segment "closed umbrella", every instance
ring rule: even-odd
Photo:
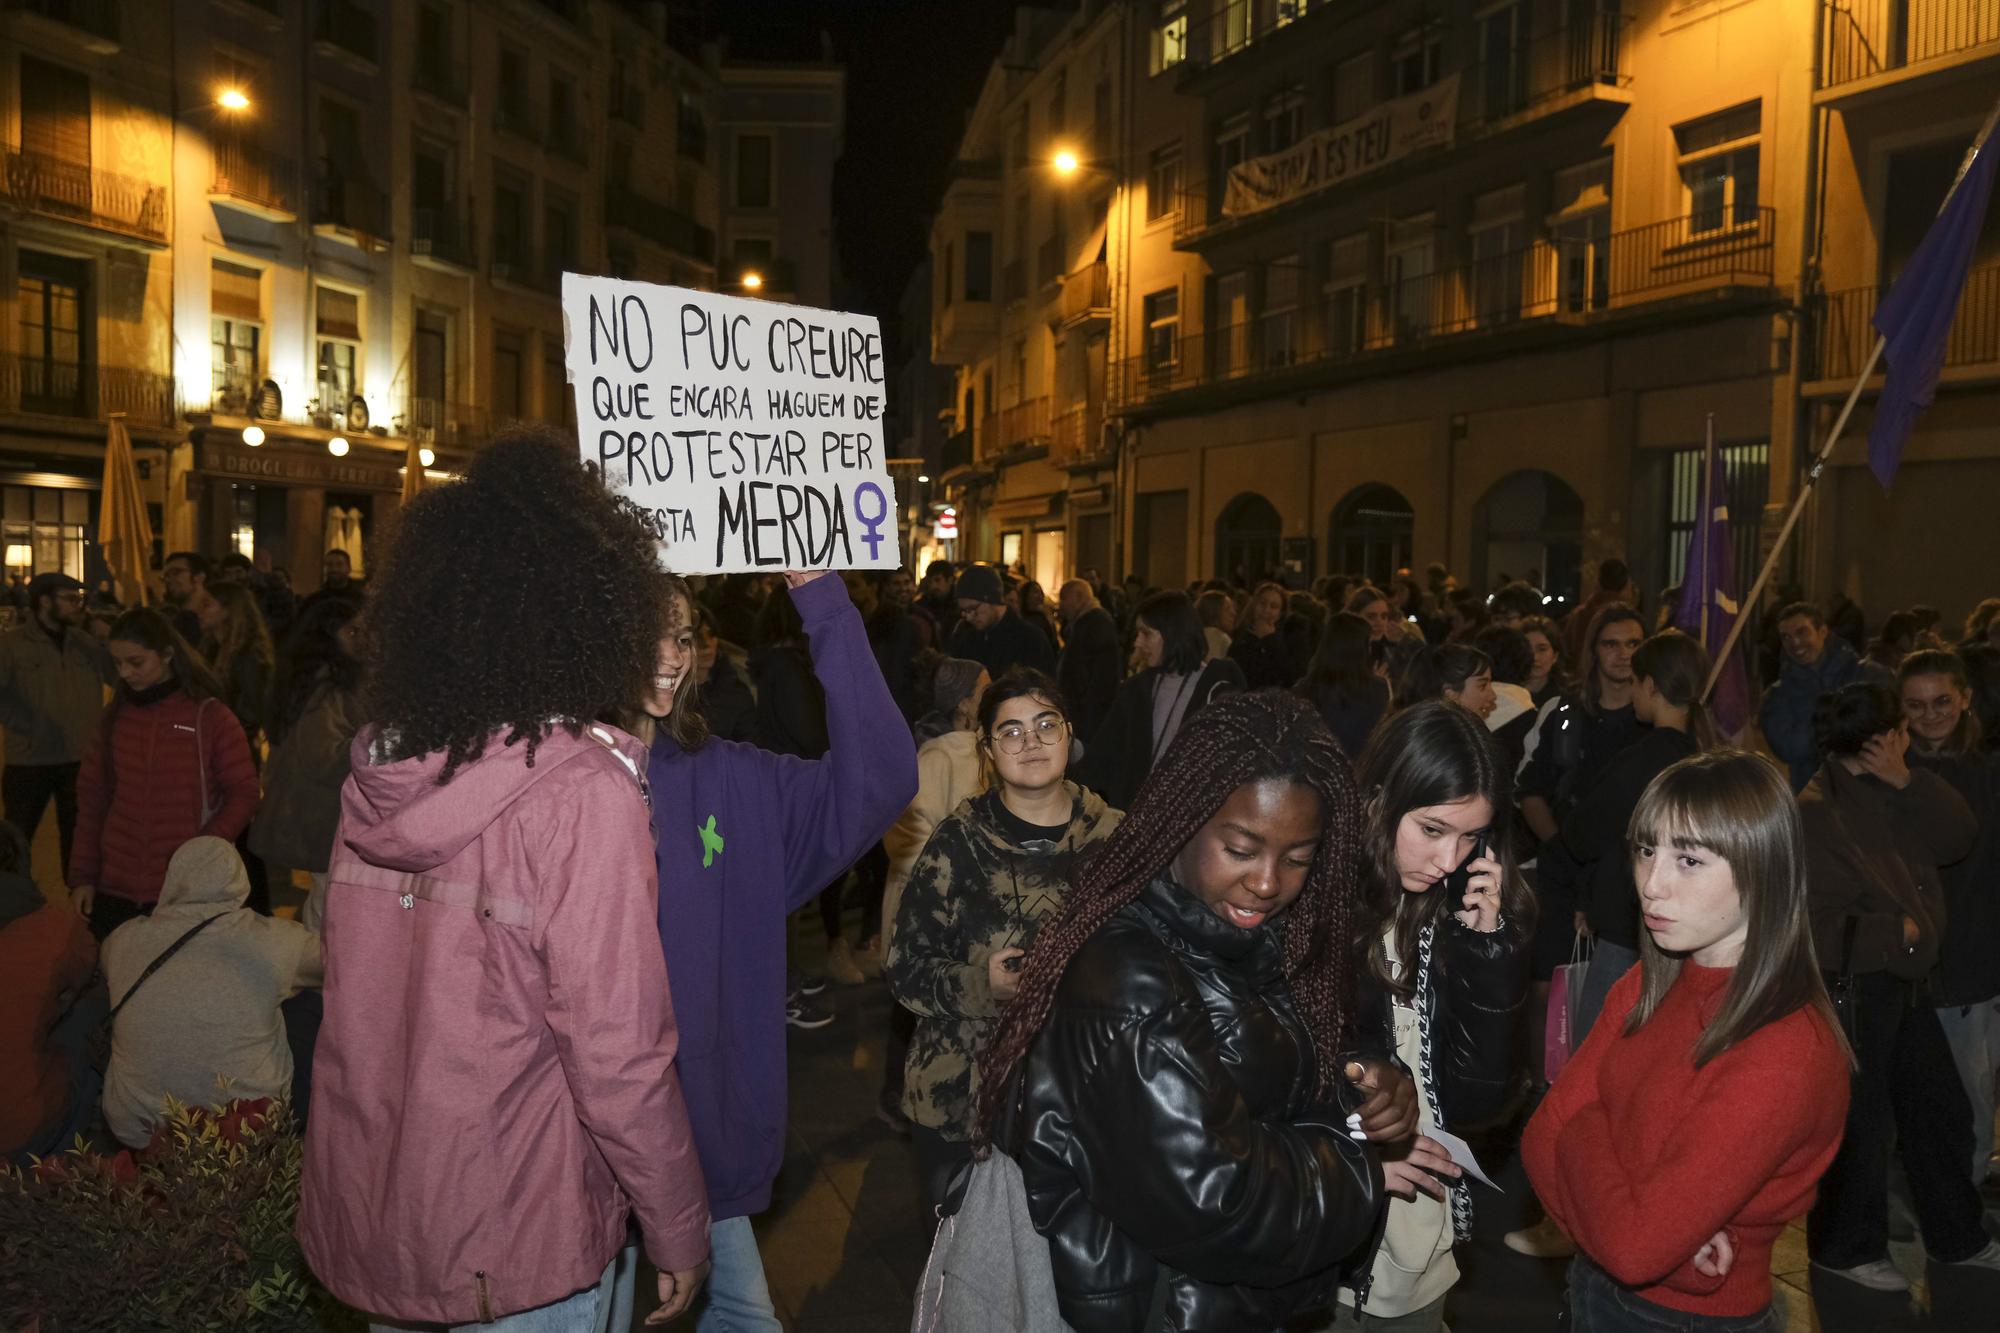
[[[413,439],[407,447],[401,498],[403,504],[407,505],[422,491],[425,481],[425,470],[420,457],[420,445]]]
[[[154,538],[138,478],[129,435],[121,414],[113,416],[109,424],[97,537],[107,566],[115,579],[120,600],[127,606],[145,605],[150,598],[146,575]]]

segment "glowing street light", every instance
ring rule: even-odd
[[[753,270],[746,270],[741,277],[741,284],[745,289],[754,291],[760,289],[764,283],[764,279],[760,272]]]
[[[217,105],[226,110],[234,112],[241,112],[250,108],[250,100],[245,92],[233,86],[223,88],[217,96]]]
[[[420,447],[418,454],[420,465],[428,469],[435,464],[436,456],[433,450],[428,447]]]
[[[931,479],[927,474],[921,474],[917,477],[917,481],[921,484],[928,484]]]
[[[266,436],[264,429],[260,426],[253,424],[244,428],[241,433],[242,442],[249,447],[259,447],[265,442]]]
[[[348,441],[342,436],[334,436],[327,442],[327,447],[331,455],[337,458],[346,456],[349,452],[350,446]]]
[[[1058,174],[1066,177],[1075,174],[1081,166],[1080,160],[1074,150],[1064,149],[1057,152],[1053,159],[1053,166]]]

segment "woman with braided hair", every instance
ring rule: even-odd
[[[1187,718],[1117,831],[1077,867],[1060,913],[1042,925],[1012,1001],[982,1058],[977,1124],[1021,1165],[1034,1227],[1048,1238],[1063,1320],[1077,1331],[1275,1329],[1299,1309],[1325,1299],[1378,1227],[1384,1199],[1381,1165],[1356,1139],[1401,1143],[1416,1127],[1414,1095],[1406,1077],[1383,1059],[1354,1054],[1354,874],[1363,830],[1350,768],[1316,711],[1293,695],[1265,692],[1228,696]]]
[[[1524,1064],[1521,1046],[1533,911],[1531,898],[1513,865],[1507,834],[1512,825],[1511,765],[1478,715],[1453,702],[1436,700],[1407,707],[1378,729],[1361,758],[1357,774],[1367,827],[1362,873],[1365,916],[1360,938],[1371,996],[1387,1003],[1386,1023],[1398,1058],[1414,1072],[1425,1125],[1461,1129],[1493,1121],[1508,1109]],[[1376,1328],[1414,1333],[1443,1329],[1445,1296],[1458,1277],[1452,1246],[1470,1238],[1470,1198],[1453,1184],[1449,1153],[1427,1134],[1384,1164],[1386,1188],[1394,1197],[1367,1284],[1341,1291],[1335,1329]]]

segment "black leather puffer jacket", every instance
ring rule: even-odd
[[[1243,931],[1223,921],[1178,886],[1158,880],[1100,930],[1073,959],[1059,988],[1050,1019],[1025,1058],[994,1138],[1020,1160],[1035,1226],[1050,1242],[1063,1318],[1078,1333],[1125,1333],[1143,1326],[1164,1266],[1166,1327],[1184,1333],[1274,1329],[1296,1310],[1324,1298],[1370,1245],[1386,1200],[1376,1155],[1345,1136],[1346,1106],[1319,1102],[1314,1047],[1283,975],[1279,924]]]

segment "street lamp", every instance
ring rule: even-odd
[[[346,456],[349,452],[350,446],[348,441],[342,436],[334,436],[327,442],[327,447],[331,455],[337,458]]]
[[[253,448],[261,446],[265,441],[267,435],[261,426],[253,424],[244,428],[241,432],[241,439],[245,445]]]
[[[428,447],[420,447],[418,454],[420,465],[425,468],[429,468],[434,465],[436,458],[434,451]]]
[[[764,283],[764,277],[757,270],[746,270],[740,278],[741,286],[747,290],[754,291],[761,289]]]
[[[246,93],[237,87],[231,86],[221,89],[217,97],[217,105],[226,111],[241,112],[250,108],[250,101]]]
[[[1065,177],[1074,175],[1079,169],[1081,165],[1080,160],[1075,152],[1069,149],[1061,149],[1054,156],[1052,163],[1057,173]]]

